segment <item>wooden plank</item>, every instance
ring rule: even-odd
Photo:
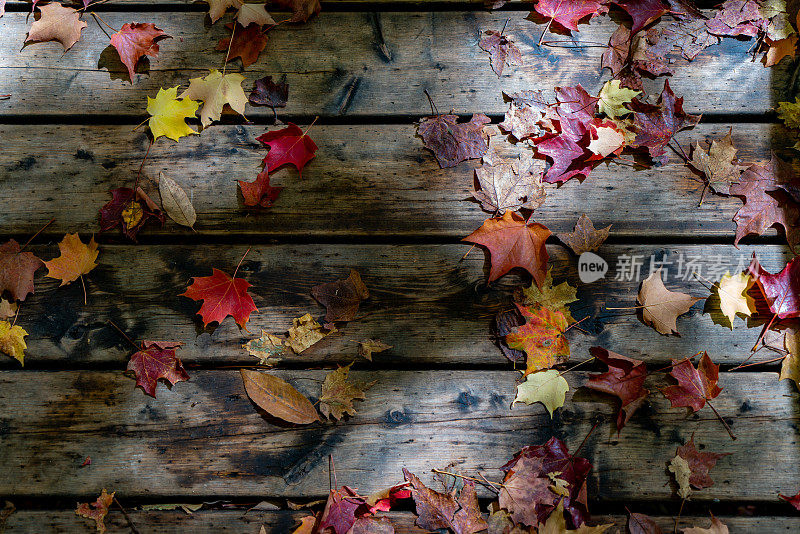
[[[263,525],[268,534],[285,534],[298,525],[301,518],[309,514],[304,511],[275,511],[213,510],[196,512],[190,515],[183,512],[156,512],[128,511],[130,518],[140,532],[156,532],[167,534],[191,532],[195,534],[217,534],[221,532],[251,533],[256,534]],[[8,520],[6,530],[8,534],[42,534],[80,531],[92,523],[68,511],[42,510],[30,511],[17,511]],[[757,532],[761,534],[777,534],[797,531],[800,527],[800,519],[791,517],[736,517],[718,516],[729,528],[731,533]],[[393,512],[385,514],[391,520],[397,534],[420,534],[427,532],[415,526],[416,516],[409,512]],[[113,510],[107,515],[106,523],[109,534],[126,534],[130,532],[129,524],[120,511]],[[603,524],[611,522],[623,529],[628,518],[620,516],[597,515],[593,517],[592,524]],[[694,526],[707,527],[710,521],[707,517],[681,517],[679,528]],[[674,518],[661,516],[654,518],[666,532],[673,528]]]
[[[17,323],[28,331],[26,363],[35,366],[111,364],[125,366],[132,349],[107,322],[112,321],[135,339],[167,339],[185,342],[179,356],[191,364],[250,363],[254,361],[240,346],[259,331],[284,332],[291,326],[291,319],[307,312],[320,319],[325,311],[310,295],[312,286],[346,276],[351,267],[359,270],[372,295],[361,307],[357,319],[300,355],[289,354],[283,362],[310,365],[354,360],[358,340],[377,338],[395,347],[374,357],[377,364],[387,366],[430,365],[510,365],[492,342],[489,328],[495,314],[511,306],[510,288],[525,283],[512,274],[490,288],[485,286],[484,255],[477,249],[460,261],[469,248],[465,245],[313,245],[253,246],[238,273],[254,285],[250,290],[260,311],[251,316],[248,335],[227,318],[220,327],[204,329],[196,313],[200,305],[180,295],[192,276],[210,276],[212,266],[231,272],[248,247],[242,246],[164,246],[102,246],[97,268],[85,278],[89,304],[85,306],[80,282],[64,288],[39,274],[36,293],[25,300]],[[566,279],[577,287],[580,301],[571,305],[574,317],[586,320],[568,333],[574,361],[585,360],[590,346],[598,345],[658,364],[706,350],[719,362],[740,363],[751,356],[750,350],[760,334],[760,322],[749,328],[739,319],[733,330],[715,323],[700,303],[677,321],[681,336],[663,336],[641,322],[634,312],[605,309],[635,305],[639,282],[614,280],[626,256],[640,255],[642,279],[649,274],[650,258],[669,261],[667,287],[703,297],[709,293],[687,270],[690,259],[701,266],[700,277],[716,279],[727,270],[742,271],[755,250],[766,269],[776,273],[792,255],[781,246],[744,247],[739,251],[730,246],[604,246],[599,252],[611,265],[606,279],[587,285],[579,282],[576,259],[554,244],[548,248],[555,281]],[[56,255],[55,245],[45,250],[36,249],[46,259]],[[761,353],[753,361],[770,359]],[[6,365],[18,365],[4,357]]]
[[[506,108],[500,92],[580,84],[594,94],[601,88],[600,48],[537,47],[544,25],[525,20],[526,12],[464,12],[396,13],[324,13],[306,26],[281,26],[273,30],[262,58],[246,71],[248,90],[257,77],[286,73],[291,88],[289,103],[283,114],[310,116],[430,115],[426,88],[441,111],[503,113]],[[146,96],[155,96],[158,88],[187,84],[189,79],[222,67],[223,53],[214,51],[217,42],[228,34],[222,23],[206,27],[204,13],[185,13],[178,20],[168,13],[117,13],[103,16],[115,29],[132,20],[154,22],[175,38],[162,43],[159,57],[150,62],[150,76],[139,76],[133,85],[105,35],[94,22],[83,33],[83,38],[65,55],[58,43],[29,45],[20,51],[28,26],[25,13],[8,13],[2,20],[4,38],[0,42],[0,94],[11,94],[13,98],[0,102],[0,116],[36,114],[107,117],[117,115],[145,117]],[[670,82],[677,95],[687,95],[685,107],[688,111],[763,114],[781,100],[790,100],[794,93],[790,61],[769,69],[749,59],[750,42],[726,38],[719,46],[700,55],[696,61],[679,67]],[[490,70],[488,55],[477,46],[480,31],[501,28],[509,17],[506,33],[517,42],[526,62],[500,79]],[[606,16],[582,28],[577,39],[586,44],[606,43],[616,24]],[[271,117],[270,109],[247,107],[248,117]],[[651,86],[661,88],[661,80]]]
[[[219,126],[176,143],[161,139],[152,147],[143,172],[156,180],[160,170],[181,184],[191,196],[198,213],[197,233],[220,235],[243,234],[273,237],[324,238],[334,236],[435,236],[461,239],[480,226],[488,215],[471,201],[474,161],[443,170],[424,146],[411,125],[351,126],[315,125],[310,132],[320,148],[299,179],[295,170],[286,168],[273,174],[273,184],[285,187],[271,209],[253,210],[244,208],[235,179],[253,181],[266,151],[255,139],[265,128],[256,126]],[[97,232],[97,210],[110,200],[109,189],[132,184],[149,145],[145,134],[128,126],[0,125],[0,138],[5,139],[0,158],[0,180],[12,194],[0,197],[0,230],[7,234],[33,234],[55,216],[48,232]],[[643,170],[626,164],[599,165],[582,184],[573,179],[561,188],[550,187],[546,203],[536,212],[535,218],[555,231],[570,231],[579,213],[586,213],[599,225],[613,224],[614,237],[634,239],[641,237],[644,224],[650,238],[715,237],[731,242],[736,229],[732,218],[742,201],[708,194],[700,204],[702,186],[697,176],[675,155],[667,166]],[[769,124],[705,124],[678,136],[682,145],[723,136],[731,129],[742,160],[749,163],[765,162],[771,150],[781,150],[795,142],[783,127]],[[142,235],[197,235],[170,222],[164,227],[148,227]],[[143,179],[143,187],[158,199],[156,183]],[[510,156],[514,151],[508,143],[497,143]]]
[[[194,371],[189,382],[176,384],[170,392],[160,385],[157,400],[145,395],[121,372],[73,371],[52,372],[0,371],[0,401],[4,433],[0,455],[5,475],[0,482],[0,494],[64,498],[109,488],[129,498],[210,500],[215,495],[295,498],[324,496],[328,488],[328,454],[333,456],[339,481],[369,493],[401,480],[404,466],[431,483],[430,470],[456,461],[465,474],[483,473],[496,480],[499,466],[525,445],[540,444],[556,434],[574,450],[597,420],[606,420],[580,451],[595,465],[587,485],[590,497],[601,501],[670,500],[680,505],[664,469],[676,448],[694,433],[696,442],[707,451],[733,453],[719,460],[711,475],[715,486],[692,494],[693,503],[727,500],[778,502],[776,492],[795,492],[800,470],[796,440],[797,413],[795,388],[772,373],[725,373],[719,383],[725,390],[713,403],[739,438],[734,443],[708,408],[687,419],[684,409],[673,409],[655,389],[665,381],[653,375],[649,403],[618,436],[613,424],[616,405],[610,398],[581,389],[587,374],[575,372],[565,375],[573,388],[565,405],[552,420],[541,405],[509,408],[518,374],[511,371],[402,371],[352,372],[354,381],[377,381],[348,421],[295,428],[272,424],[258,414],[245,394],[239,371],[228,371]],[[290,370],[277,373],[313,399],[318,398],[323,371]],[[87,456],[92,458],[91,466],[79,468]],[[765,429],[769,429],[769,445],[764,444]],[[742,473],[743,461],[750,467]]]

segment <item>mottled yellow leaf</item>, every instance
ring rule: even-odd
[[[631,102],[633,98],[641,94],[641,92],[621,87],[619,80],[609,80],[603,86],[599,94],[598,110],[611,118],[616,118],[632,112],[628,109],[624,105]]]
[[[754,279],[749,274],[739,273],[731,276],[727,271],[718,282],[718,294],[720,298],[720,310],[731,321],[731,328],[737,313],[750,317],[752,313],[756,311],[755,304],[755,299],[746,293],[754,285]]]
[[[29,334],[21,327],[16,325],[12,325],[9,321],[2,320],[0,323],[0,352],[4,353],[18,360],[24,366],[24,351],[27,347],[23,337]]]
[[[512,405],[517,402],[523,402],[527,404],[533,404],[539,402],[544,405],[552,417],[554,410],[564,405],[566,392],[570,389],[568,383],[560,373],[556,370],[551,370],[535,372],[527,375],[526,381],[517,386],[517,393]]]

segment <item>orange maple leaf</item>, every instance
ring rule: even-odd
[[[88,273],[97,266],[95,262],[99,252],[96,242],[92,237],[87,245],[82,242],[79,236],[76,232],[75,234],[66,234],[64,238],[59,244],[60,256],[52,260],[43,262],[48,269],[47,277],[61,279],[61,286],[66,285],[76,280],[81,276]]]

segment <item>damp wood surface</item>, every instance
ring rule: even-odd
[[[441,170],[416,134],[415,121],[432,113],[425,90],[441,112],[489,114],[496,124],[507,108],[502,93],[580,84],[595,95],[609,75],[600,69],[600,53],[618,21],[601,16],[570,36],[548,34],[551,45],[536,46],[546,25],[528,20],[527,2],[512,0],[503,11],[486,11],[481,0],[355,0],[323,2],[323,13],[306,25],[274,28],[261,58],[246,70],[234,59],[226,71],[244,74],[246,92],[261,76],[286,74],[290,100],[277,116],[307,128],[320,149],[299,178],[293,169],[274,172],[271,183],[285,188],[270,210],[247,209],[235,181],[254,181],[266,151],[255,139],[272,125],[272,110],[247,104],[245,120],[226,113],[223,121],[177,143],[162,138],[151,147],[140,185],[158,201],[157,178],[160,170],[186,189],[198,213],[195,232],[168,222],[144,228],[138,245],[124,241],[117,231],[98,233],[97,210],[110,199],[109,189],[131,184],[148,149],[145,104],[157,91],[222,68],[224,53],[214,50],[231,15],[211,26],[201,1],[112,0],[94,8],[115,29],[129,22],[153,22],[172,36],[131,81],[91,15],[81,40],[65,55],[57,42],[23,46],[31,3],[11,0],[0,22],[0,95],[12,95],[0,102],[0,237],[25,241],[52,220],[30,249],[46,261],[58,255],[57,242],[69,231],[100,242],[99,266],[80,282],[63,287],[38,270],[35,293],[23,302],[19,322],[28,332],[25,369],[9,358],[0,363],[0,493],[19,507],[6,523],[7,533],[91,532],[94,526],[74,514],[74,503],[93,501],[103,488],[116,492],[139,533],[222,532],[281,534],[291,532],[306,511],[288,511],[288,501],[305,502],[326,497],[331,456],[340,482],[367,493],[401,481],[403,466],[433,484],[431,469],[453,463],[466,474],[499,480],[499,467],[522,447],[561,437],[573,451],[599,422],[579,452],[595,465],[587,485],[593,519],[625,527],[625,508],[650,512],[668,533],[681,504],[665,465],[693,434],[700,450],[726,454],[711,473],[715,486],[694,493],[678,526],[709,526],[709,511],[719,515],[734,533],[787,533],[800,531],[800,517],[776,496],[800,490],[799,410],[796,386],[778,379],[778,363],[731,371],[737,365],[775,359],[774,350],[752,351],[765,321],[736,319],[731,330],[716,308],[701,301],[677,321],[679,335],[663,336],[641,322],[635,307],[639,281],[618,276],[625,258],[639,258],[641,281],[653,266],[665,265],[668,289],[705,297],[707,280],[745,268],[754,252],[771,273],[794,257],[774,230],[734,248],[736,198],[703,194],[703,184],[675,152],[661,168],[623,161],[598,166],[586,180],[547,188],[548,199],[533,217],[556,233],[569,231],[583,212],[599,227],[612,225],[611,238],[598,252],[610,265],[604,280],[582,285],[575,256],[552,238],[547,242],[554,278],[577,286],[579,300],[570,307],[581,328],[570,328],[571,366],[589,359],[589,347],[600,346],[648,362],[651,398],[619,435],[613,425],[618,402],[584,388],[589,374],[606,369],[594,361],[564,375],[571,387],[565,405],[551,418],[542,405],[511,405],[520,375],[500,352],[489,330],[496,312],[511,309],[513,288],[532,282],[518,271],[487,285],[488,264],[483,250],[458,242],[490,216],[471,200],[476,161]],[[764,164],[772,153],[792,156],[793,135],[775,122],[774,107],[797,94],[798,62],[785,60],[769,70],[751,58],[749,40],[725,39],[690,62],[679,60],[669,83],[689,112],[704,114],[700,125],[675,136],[682,149],[731,133],[744,164]],[[325,309],[311,297],[311,287],[346,276],[355,267],[371,292],[353,321],[301,354],[287,353],[273,371],[316,402],[326,371],[354,361],[353,378],[375,383],[353,417],[301,427],[283,424],[260,412],[246,396],[238,368],[257,364],[241,345],[264,331],[281,335],[306,311],[321,320]],[[231,273],[248,247],[238,275],[250,282],[257,309],[243,331],[231,320],[203,329],[196,302],[180,296],[192,277],[209,276],[213,266]],[[716,408],[738,438],[733,442],[708,406],[693,415],[671,407],[660,392],[665,365],[704,350],[723,368]],[[124,371],[132,349],[110,323],[134,339],[168,339],[185,342],[178,353],[191,378],[149,398]],[[502,29],[516,42],[526,61],[497,78],[478,42],[482,31]],[[393,347],[367,361],[356,356],[358,341],[378,338]],[[389,514],[399,534],[422,534],[408,508]],[[140,510],[141,504],[215,503],[197,512]],[[128,520],[115,508],[106,519],[110,533],[131,532]],[[509,157],[521,151],[494,138],[494,144]],[[659,93],[663,79],[645,81],[648,92]],[[281,510],[246,510],[264,500]],[[482,505],[493,496],[482,488]]]

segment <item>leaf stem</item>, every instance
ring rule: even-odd
[[[724,426],[727,432],[733,441],[738,438],[733,434],[732,430],[728,424],[721,416],[713,405],[707,398],[706,402],[720,421]]]
[[[141,349],[129,336],[119,327],[112,321],[111,320],[107,320],[108,324],[109,324],[117,330],[122,336],[122,337],[138,350],[142,350]]]
[[[133,534],[140,534],[129,516],[124,508],[119,502],[116,497],[112,497],[114,501],[120,509],[128,524]]]
[[[55,219],[55,217],[54,217],[49,221],[30,238],[28,240],[20,249],[18,252],[18,254],[24,251],[30,243],[50,225]]]
[[[252,247],[248,247],[248,248],[238,263],[233,275],[233,278],[235,278],[239,268],[247,255],[250,251]]]

